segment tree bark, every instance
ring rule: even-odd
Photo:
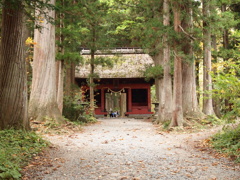
[[[156,96],[158,103],[159,101],[159,104],[162,99],[163,82],[163,79],[161,78],[156,78],[155,81]],[[154,56],[152,56],[154,63],[155,66],[162,65],[162,54],[163,56],[161,49],[158,54]]]
[[[184,117],[190,118],[203,118],[204,114],[199,110],[198,104],[196,86],[195,64],[195,62],[193,54],[192,44],[192,40],[190,36],[186,35],[185,39],[182,43],[182,50],[184,53],[186,58],[183,62],[182,66],[183,80],[183,92],[182,90],[183,96],[183,111]],[[184,31],[189,32],[191,32],[192,26],[192,16],[191,1],[188,2],[188,7],[185,7],[185,15],[183,18],[181,25]]]
[[[215,113],[218,118],[222,117],[221,116],[221,99],[219,97],[221,96],[217,95],[217,92],[214,92],[215,96],[214,94],[215,98],[213,98],[213,108]],[[217,52],[217,38],[215,34],[213,37],[212,35],[212,46],[215,52]],[[215,63],[216,62],[218,62],[218,59],[216,55],[214,58]],[[217,73],[216,69],[213,69],[213,71],[215,75],[216,76],[218,72]],[[213,89],[214,87],[214,81],[213,83]]]
[[[63,108],[63,92],[64,74],[64,60],[62,59],[57,61],[56,62],[56,85],[57,101],[58,107],[60,111],[61,115],[62,114]],[[56,14],[56,19],[57,17],[60,21],[59,25],[60,33],[57,37],[58,42],[59,40],[60,46],[56,48],[58,48],[58,53],[64,54],[64,45],[63,47],[64,36],[62,32],[62,30],[64,27],[64,13],[60,12],[61,13]],[[61,4],[64,8],[64,0],[61,0]]]
[[[21,1],[17,1],[13,4],[6,0],[3,2],[2,19],[1,39],[0,56],[0,129],[14,128],[17,129],[30,129],[27,112],[27,82],[26,63],[25,59],[24,32],[25,27],[24,18],[24,9],[23,5]]]
[[[159,116],[158,121],[162,122],[166,121],[171,120],[172,108],[172,80],[170,72],[171,72],[170,59],[170,49],[168,37],[168,35],[167,33],[163,35],[163,49],[162,64],[164,72],[164,74],[162,82],[162,86],[158,88],[160,88],[162,89],[161,94],[161,99],[159,102]],[[169,4],[169,0],[164,0],[163,5],[163,25],[166,27],[168,27],[170,23],[170,17]]]
[[[203,69],[203,92],[204,90],[203,97],[203,113],[205,113],[207,115],[214,115],[212,96],[212,80],[210,72],[211,72],[211,57],[212,59],[211,52],[211,36],[210,23],[206,22],[209,20],[210,14],[209,1],[207,0],[203,0],[203,16],[204,16],[206,20],[203,21],[203,48],[204,52]]]
[[[229,34],[228,29],[225,28],[223,31],[223,45],[224,49],[229,49]],[[227,11],[227,9],[226,4],[223,4],[221,8],[221,10],[223,13]],[[225,60],[227,60],[226,58]]]
[[[172,120],[170,126],[170,127],[179,126],[183,126],[183,119],[182,100],[182,58],[179,53],[180,42],[176,39],[174,43],[174,72],[173,91],[173,107]],[[174,24],[174,29],[176,33],[180,33],[181,30],[180,29],[181,22],[180,15],[180,5],[179,3],[175,1],[173,4]]]
[[[33,67],[33,75],[32,88],[30,98],[29,112],[30,118],[36,119],[38,121],[43,121],[49,118],[59,122],[63,121],[63,117],[62,117],[59,109],[57,103],[56,77],[55,50],[55,26],[44,19],[40,25],[44,28],[40,29],[36,29],[34,35],[34,41],[38,44],[34,46]],[[45,9],[46,14],[55,19],[55,11]],[[55,5],[55,0],[49,0],[51,4]]]

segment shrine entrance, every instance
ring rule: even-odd
[[[108,112],[110,111],[117,112],[120,117],[124,117],[126,112],[127,112],[127,97],[126,93],[105,93],[105,107]]]

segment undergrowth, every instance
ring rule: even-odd
[[[31,157],[35,155],[42,150],[42,148],[47,146],[47,142],[45,141],[35,133],[33,132],[28,132],[21,130],[15,130],[11,129],[9,130],[4,130],[0,131],[0,179],[20,179],[21,177],[21,172],[20,174],[21,169]]]
[[[213,147],[213,148],[222,153],[225,153],[228,154],[233,160],[234,158],[236,162],[240,163],[240,125],[236,126],[238,127],[229,127],[223,128],[223,131],[213,136],[211,140],[211,144]]]
[[[73,96],[65,96],[64,99],[63,116],[67,119],[78,124],[83,124],[96,122],[96,118],[92,116],[92,115],[88,113],[89,111],[89,102],[82,102],[81,100],[83,95],[82,92],[78,92]]]

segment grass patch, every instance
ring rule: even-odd
[[[32,156],[35,155],[42,150],[42,148],[47,146],[48,143],[45,141],[39,136],[34,132],[28,132],[21,130],[15,130],[12,129],[8,130],[4,130],[0,131],[0,179],[20,179],[21,177],[21,167],[25,166]]]
[[[222,153],[226,153],[227,154],[238,163],[240,162],[240,125],[239,125],[235,127],[231,127],[229,126],[224,128],[222,132],[218,133],[212,137],[211,142],[211,146],[212,144],[213,148]]]
[[[207,125],[211,126],[224,124],[227,122],[225,120],[217,118],[217,117],[213,115],[209,115],[204,119],[202,119],[198,122],[203,125]]]

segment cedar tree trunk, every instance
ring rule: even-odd
[[[218,96],[216,91],[215,93],[214,91],[215,95],[214,94],[215,98],[213,98],[213,108],[215,113],[218,118],[222,117],[221,116],[221,100],[219,94]],[[217,38],[215,34],[213,37],[212,35],[212,46],[215,52],[217,52]],[[217,73],[217,69],[213,69],[213,71],[215,75],[216,76],[218,72]],[[218,62],[218,59],[216,55],[214,58],[215,63],[216,62]],[[214,87],[214,82],[213,84],[213,89]]]
[[[62,59],[57,61],[56,62],[56,85],[57,101],[58,107],[62,115],[63,107],[63,93],[64,75],[64,60]],[[60,45],[58,47],[57,45],[58,53],[64,54],[64,44],[63,46],[64,37],[62,31],[62,30],[64,27],[64,13],[60,12],[61,13],[56,13],[56,19],[60,19],[58,28],[60,29],[60,33],[57,35],[56,40],[59,41]],[[61,4],[64,8],[64,0],[61,0]]]
[[[182,58],[179,54],[179,49],[177,48],[181,46],[180,41],[176,39],[174,43],[174,73],[173,92],[173,107],[172,120],[170,126],[171,127],[178,126],[182,126],[183,124],[183,119],[182,100]],[[181,22],[180,15],[180,5],[179,3],[175,1],[173,6],[174,20],[174,29],[176,33],[180,33],[181,30],[180,29]]]
[[[163,36],[163,62],[162,62],[164,74],[163,79],[163,86],[159,88],[162,88],[161,94],[162,92],[161,101],[159,101],[159,118],[158,120],[162,122],[166,121],[171,120],[172,116],[171,117],[172,111],[172,80],[170,72],[171,72],[170,59],[170,48],[168,39],[168,35],[166,32]],[[163,5],[163,25],[168,28],[170,21],[169,2],[169,0],[164,0]]]
[[[209,24],[206,20],[204,21],[203,22],[203,48],[204,52],[203,69],[203,92],[204,90],[203,99],[203,113],[205,113],[207,115],[214,115],[212,96],[212,80],[210,72],[211,72],[211,57],[212,59],[211,52],[211,37],[210,22]],[[203,16],[208,19],[209,19],[210,15],[209,1],[207,0],[203,0]]]
[[[36,28],[34,35],[34,41],[38,44],[34,46],[33,67],[33,75],[32,88],[30,97],[29,112],[30,118],[36,119],[38,121],[42,121],[48,118],[61,122],[63,118],[57,104],[56,76],[55,47],[55,26],[44,19],[39,23],[44,27],[40,30]],[[46,14],[53,18],[55,17],[55,10],[45,10]],[[56,0],[50,0],[50,3],[54,5]]]
[[[17,129],[30,129],[29,123],[27,115],[27,82],[26,63],[24,54],[25,50],[24,43],[25,39],[24,32],[25,28],[24,19],[23,5],[21,1],[16,1],[15,3],[11,3],[6,0],[3,2],[2,19],[1,39],[0,60],[0,129],[14,128]]]
[[[155,80],[156,96],[158,102],[160,103],[161,99],[162,100],[163,80],[162,78],[156,78]],[[156,55],[152,57],[154,61],[155,66],[162,65],[162,51],[160,50],[159,54]]]
[[[193,56],[192,41],[192,37],[189,35],[192,30],[192,9],[190,8],[191,4],[191,1],[188,2],[189,6],[185,8],[185,12],[186,14],[183,19],[182,24],[181,22],[182,27],[186,34],[185,35],[186,37],[184,42],[182,42],[182,50],[187,58],[183,61],[182,68],[183,72],[183,111],[184,117],[190,118],[203,118],[203,114],[200,110],[198,106],[197,94],[196,87],[195,63],[195,61]]]

